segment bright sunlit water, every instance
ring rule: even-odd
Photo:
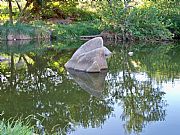
[[[180,135],[180,114],[180,43],[156,44],[148,44],[142,43],[130,45],[126,44],[112,45],[106,45],[114,54],[107,60],[109,69],[100,73],[86,73],[69,70],[64,69],[64,65],[70,58],[81,43],[58,43],[52,44],[46,43],[32,42],[20,44],[0,44],[0,119],[20,118],[18,117],[27,118],[40,134],[43,134],[44,130],[50,134],[85,135],[124,135],[128,134],[151,135]],[[129,56],[129,52],[133,52],[133,56]]]

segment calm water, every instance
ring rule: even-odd
[[[76,135],[123,135],[127,134],[152,135],[179,135],[180,119],[180,47],[180,43],[156,44],[112,45],[106,46],[114,53],[108,60],[109,70],[101,73],[91,74],[74,71],[67,71],[63,66],[70,58],[76,49],[81,43],[59,43],[53,44],[38,42],[25,42],[20,45],[12,43],[6,44],[0,43],[0,118],[8,119],[14,117],[20,117],[29,119],[33,126],[34,124],[41,134],[45,131],[51,134],[55,133],[59,134]],[[127,52],[134,52],[133,56],[129,56]]]

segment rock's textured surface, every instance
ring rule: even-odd
[[[88,72],[99,72],[104,69],[106,69],[108,68],[107,64],[106,59],[107,56],[111,55],[111,53],[107,48],[103,46],[103,39],[101,37],[97,37],[95,38],[90,40],[84,44],[75,52],[71,58],[65,65],[66,68],[74,69],[76,70]]]

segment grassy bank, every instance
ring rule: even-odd
[[[48,25],[51,30],[53,31],[52,35],[54,38],[62,40],[62,39],[66,39],[70,40],[74,39],[78,39],[81,37],[79,36],[86,35],[93,35],[100,34],[102,30],[101,26],[101,22],[99,20],[95,20],[93,21],[89,21],[75,22],[71,24],[66,25],[62,24],[58,24]]]
[[[50,34],[48,29],[45,28],[47,27],[40,25],[36,25],[20,23],[12,24],[6,23],[2,25],[0,25],[0,40],[24,40],[29,39],[27,40],[32,39],[46,39],[50,38]]]
[[[60,23],[53,24],[49,24],[43,21],[36,21],[32,23],[29,24],[19,23],[13,25],[9,24],[0,25],[0,40],[7,40],[26,39],[46,39],[50,38],[58,40],[65,40],[63,39],[70,40],[79,39],[80,36],[85,35],[94,35],[98,34],[102,31],[100,25],[101,27],[101,25],[100,21],[96,20],[94,21],[90,21],[74,22],[70,24],[64,25],[66,24],[58,24]]]

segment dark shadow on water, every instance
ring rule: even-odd
[[[107,70],[105,70],[99,73],[90,73],[82,72],[70,69],[67,70],[70,75],[73,79],[82,89],[86,91],[90,94],[94,96],[99,98],[102,97],[102,93],[104,89],[105,83],[105,78],[107,74]]]

